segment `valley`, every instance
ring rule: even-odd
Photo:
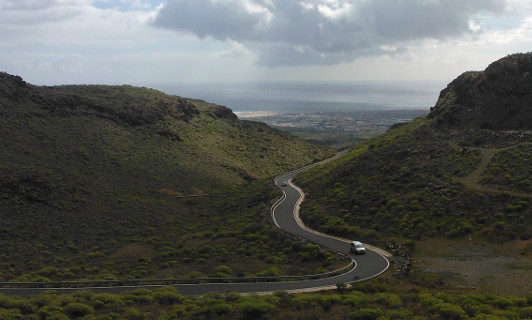
[[[152,278],[261,277],[323,273],[345,266],[345,259],[277,229],[282,218],[271,219],[270,207],[292,188],[272,182],[274,176],[329,158],[336,152],[256,122],[239,120],[228,108],[197,100],[168,96],[155,90],[125,86],[74,86],[40,87],[27,84],[19,77],[2,74],[0,97],[1,114],[0,199],[2,257],[0,275],[5,282],[46,282],[66,280],[108,280]],[[264,295],[210,292],[188,297],[174,287],[128,290],[117,294],[83,291],[65,295],[53,290],[30,297],[0,295],[0,315],[5,318],[66,318],[187,319],[310,318],[355,319],[524,319],[532,317],[529,279],[532,262],[532,214],[530,182],[532,67],[532,54],[514,54],[493,62],[484,71],[463,73],[445,88],[430,113],[394,127],[353,147],[341,157],[281,180],[292,181],[306,193],[300,208],[300,220],[310,228],[338,239],[355,239],[391,251],[389,271],[368,276],[326,285],[327,291],[293,294],[286,288]],[[371,270],[373,250],[355,259],[354,274]],[[189,194],[200,197],[178,198]],[[292,205],[285,212],[294,213]]]

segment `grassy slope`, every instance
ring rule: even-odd
[[[200,101],[180,99],[146,88],[93,86],[37,87],[22,83],[16,78],[2,75],[0,106],[0,178],[0,210],[1,220],[0,241],[3,248],[0,270],[3,279],[37,279],[42,276],[53,279],[71,279],[81,277],[116,277],[181,276],[195,270],[207,273],[217,265],[235,263],[239,256],[250,256],[250,273],[273,268],[271,272],[311,272],[324,263],[310,263],[308,268],[288,269],[292,263],[300,264],[297,249],[302,249],[297,242],[270,235],[280,233],[270,229],[268,211],[269,203],[277,194],[269,179],[261,180],[331,155],[332,151],[311,145],[300,139],[258,123],[239,121],[228,109]],[[177,200],[170,196],[211,193],[211,198]],[[201,246],[220,245],[221,256],[214,262],[212,250],[199,251]],[[257,239],[245,241],[245,228],[251,228]],[[278,258],[265,262],[266,251],[277,252]],[[245,273],[245,267],[236,266],[234,273]],[[258,241],[265,236],[269,236],[268,241]]]
[[[528,79],[532,66],[529,54],[506,57],[489,66],[485,72],[466,73],[455,80],[443,91],[438,102],[428,117],[419,118],[407,125],[395,128],[381,136],[356,147],[346,156],[327,167],[306,172],[296,179],[308,195],[302,207],[302,216],[305,223],[319,230],[391,248],[396,255],[410,255],[415,245],[414,259],[418,278],[437,269],[442,279],[434,282],[473,287],[494,292],[519,294],[530,291],[532,287],[525,279],[530,278],[532,265],[532,196],[530,192],[530,152],[532,144],[532,135],[529,122],[531,89]]]
[[[526,153],[513,153],[514,157],[505,159],[516,168],[505,173],[508,179],[498,179],[498,189],[481,192],[467,179],[488,155],[486,151],[495,147],[521,150],[530,145],[530,138],[515,138],[518,134],[501,132],[497,141],[490,141],[491,131],[446,132],[434,130],[431,126],[431,120],[420,118],[408,125],[395,129],[380,137],[353,149],[349,155],[327,168],[320,168],[303,174],[298,180],[310,194],[303,206],[303,216],[310,225],[346,236],[359,237],[366,241],[374,242],[380,239],[383,244],[391,237],[398,235],[415,240],[436,236],[454,236],[476,232],[482,232],[490,236],[509,239],[530,234],[530,198],[522,188],[520,194],[511,192],[521,185],[527,186],[526,182],[516,185],[504,181],[513,181],[509,176],[516,171],[515,180],[523,181],[519,173],[528,171]],[[499,172],[492,168],[502,161],[495,159],[488,172]],[[485,180],[475,181],[475,185],[482,184]]]
[[[527,177],[521,174],[530,170],[528,151],[532,142],[530,135],[500,131],[495,140],[491,131],[439,132],[431,129],[431,120],[421,118],[406,126],[401,127],[367,143],[357,146],[346,156],[327,167],[306,172],[295,179],[308,195],[302,206],[302,219],[308,225],[322,231],[387,247],[396,255],[412,255],[416,272],[411,273],[409,282],[432,276],[438,288],[468,287],[478,292],[521,295],[532,289],[527,279],[532,275],[532,198],[528,188]]]
[[[510,240],[517,238],[527,239],[532,237],[532,211],[530,189],[530,147],[532,143],[530,128],[532,89],[530,78],[532,67],[532,54],[514,54],[490,64],[484,72],[466,72],[450,83],[441,93],[438,101],[428,116],[419,118],[407,125],[395,128],[383,135],[353,149],[348,156],[327,167],[307,172],[297,179],[310,194],[304,205],[303,217],[313,226],[343,235],[361,238],[366,241],[394,244],[387,237],[398,236],[415,240],[437,236],[457,236],[480,232],[489,239]]]

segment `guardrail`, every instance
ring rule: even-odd
[[[225,278],[215,277],[189,278],[137,279],[115,280],[100,280],[78,281],[62,281],[40,282],[0,282],[0,288],[16,288],[20,289],[27,288],[51,288],[80,288],[103,287],[138,286],[160,285],[193,284],[220,283],[241,283],[264,282],[280,282],[293,281],[312,280],[331,277],[348,272],[354,268],[354,261],[351,260],[349,264],[339,269],[330,272],[310,275],[294,276],[244,277],[229,277]]]

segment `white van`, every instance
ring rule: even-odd
[[[366,250],[364,246],[361,242],[357,241],[352,241],[350,247],[351,252],[355,253],[356,254],[365,254]]]

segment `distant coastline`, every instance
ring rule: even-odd
[[[154,87],[169,94],[201,99],[213,103],[224,105],[236,112],[301,112],[324,111],[384,110],[411,109],[428,109],[434,105],[443,85],[436,81],[432,83],[414,81],[404,82],[307,82],[283,83],[264,82],[242,83],[211,83],[154,85]]]

